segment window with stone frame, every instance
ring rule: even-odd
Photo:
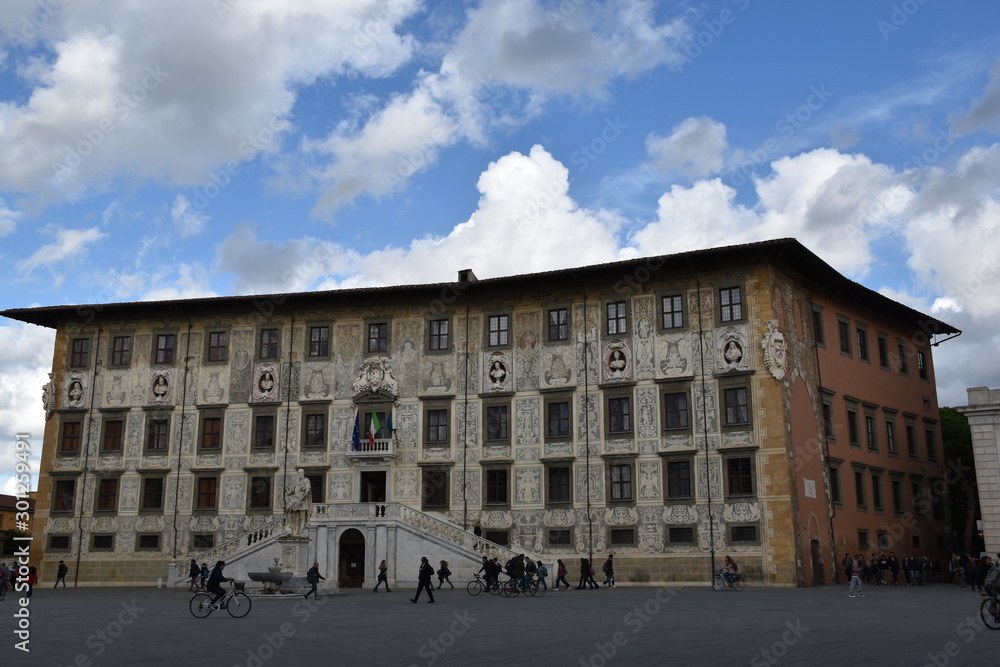
[[[321,504],[326,502],[325,495],[325,472],[311,472],[305,474],[306,479],[310,482],[311,499],[314,504]]]
[[[907,444],[908,457],[911,459],[918,459],[919,456],[916,437],[915,424],[908,420],[911,418],[907,418],[904,428]]]
[[[71,478],[54,478],[53,485],[52,513],[73,513],[75,510],[75,498],[76,480]]]
[[[607,433],[608,437],[615,438],[631,437],[633,431],[631,401],[631,392],[626,393],[615,391],[605,393],[605,397]]]
[[[611,301],[605,304],[606,312],[606,333],[610,336],[620,336],[628,334],[628,324],[627,301]]]
[[[812,310],[812,327],[815,343],[817,346],[825,348],[826,339],[825,338],[825,330],[822,310],[820,307],[814,306]]]
[[[507,314],[494,314],[487,316],[487,342],[489,347],[504,347],[510,345],[510,316]]]
[[[724,323],[740,321],[744,319],[743,307],[742,290],[741,286],[733,286],[718,289],[719,299],[719,307],[720,321]]]
[[[841,354],[847,356],[852,356],[851,342],[850,337],[850,320],[838,315],[838,329],[839,349]]]
[[[248,510],[270,510],[272,505],[272,486],[273,480],[271,474],[252,474],[249,479],[249,487]]]
[[[157,533],[137,533],[136,550],[139,551],[157,551],[160,549],[161,541],[161,535]]]
[[[484,476],[485,494],[484,492],[485,505],[490,506],[509,506],[510,502],[510,469],[507,467],[486,467],[483,472]]]
[[[867,511],[867,502],[865,488],[865,474],[863,468],[855,466],[853,471],[854,473],[854,477],[856,496],[856,506],[859,511]]]
[[[547,340],[550,342],[564,341],[569,339],[569,331],[568,308],[562,307],[547,310],[548,326],[548,335]]]
[[[140,503],[140,511],[156,512],[164,510],[164,495],[165,479],[161,476],[143,476],[142,481]]]
[[[568,547],[572,546],[572,528],[554,528],[547,531],[547,542],[549,547]]]
[[[89,338],[73,338],[70,344],[70,367],[75,368],[84,368],[88,367],[90,346],[91,342]]]
[[[440,510],[449,508],[449,469],[424,467],[422,471],[421,505],[423,510]]]
[[[228,358],[228,331],[211,331],[208,335],[208,341],[207,354],[206,358],[208,362],[225,362]]]
[[[276,413],[270,411],[268,412],[255,412],[254,416],[252,440],[252,449],[260,451],[274,451],[276,439]]]
[[[878,451],[878,445],[876,419],[874,409],[866,406],[864,418],[865,428],[865,439],[868,451]]]
[[[166,365],[173,364],[175,354],[176,338],[176,334],[158,334],[155,338],[154,359],[156,364],[161,365]]]
[[[840,462],[831,461],[829,471],[830,489],[831,501],[834,507],[839,508],[843,508],[840,467]]]
[[[672,545],[692,545],[696,543],[696,525],[687,525],[685,526],[667,526],[667,542]]]
[[[928,371],[925,352],[921,350],[916,350],[916,362],[919,380],[928,380]]]
[[[563,464],[546,464],[546,501],[547,505],[568,505],[572,503],[572,466],[568,463]]]
[[[202,450],[208,450],[211,452],[221,452],[222,444],[222,435],[223,421],[221,411],[215,410],[201,414],[201,425],[199,441],[199,448]]]
[[[544,441],[549,442],[570,442],[572,438],[572,394],[568,392],[560,392],[543,394],[544,426]]]
[[[666,482],[665,486],[666,492],[665,496],[667,500],[689,500],[694,497],[693,474],[693,462],[691,458],[682,459],[668,459],[664,461]]]
[[[102,478],[98,480],[95,508],[95,511],[102,512],[113,512],[117,510],[119,480],[116,476],[109,478]]]
[[[195,499],[195,509],[202,511],[213,511],[217,509],[218,476],[200,476],[196,478]]]
[[[608,501],[612,503],[630,503],[635,501],[634,486],[634,464],[630,461],[612,461],[607,464],[608,486]]]
[[[317,449],[326,447],[327,417],[325,410],[305,413],[303,420],[303,446],[306,448],[312,448]]]
[[[329,356],[329,326],[323,325],[309,327],[309,357],[314,358],[321,358]]]
[[[858,360],[865,361],[869,360],[868,330],[865,326],[858,324],[856,327],[856,333],[857,355]]]
[[[730,541],[735,544],[750,544],[759,542],[759,531],[757,525],[730,525]]]
[[[857,405],[852,403],[847,403],[846,413],[847,417],[848,437],[848,442],[851,447],[860,449],[861,445],[860,425],[858,409]]]
[[[933,425],[925,426],[925,442],[928,461],[937,461],[938,457],[938,453],[936,443],[936,431]]]
[[[636,530],[634,527],[624,527],[622,528],[611,528],[609,531],[609,541],[612,546],[635,546]]]
[[[877,335],[877,344],[879,363],[880,368],[887,370],[890,368],[890,362],[887,335],[879,332]]]
[[[114,547],[114,534],[91,534],[91,551],[113,551]]]
[[[64,421],[61,425],[62,431],[59,450],[60,455],[78,455],[81,448],[82,421]]]
[[[661,325],[663,329],[679,329],[685,326],[683,303],[684,299],[682,294],[673,294],[661,297]]]
[[[510,404],[509,400],[500,401],[488,400],[484,404],[485,444],[510,444]]]
[[[61,535],[49,534],[49,551],[71,551],[71,535]]]
[[[372,321],[367,323],[367,345],[366,349],[369,354],[375,354],[387,352],[389,347],[389,323],[386,321]]]
[[[112,337],[110,365],[116,367],[126,367],[130,365],[131,359],[131,346],[132,340],[131,336],[125,335],[121,335]]]
[[[268,360],[277,359],[279,355],[279,329],[275,328],[263,328],[259,330],[258,339],[258,359],[263,360]]]
[[[169,430],[169,418],[165,417],[147,415],[148,420],[147,423],[145,449],[149,452],[164,453],[167,451]]]
[[[446,351],[450,349],[450,319],[436,319],[428,321],[428,349],[431,351]]]
[[[442,404],[424,404],[424,424],[423,441],[424,447],[450,447],[450,431],[449,410],[447,406]]]
[[[111,454],[120,454],[122,450],[123,446],[124,426],[125,422],[122,413],[104,414],[103,432],[101,442],[101,452]]]
[[[689,400],[687,391],[680,391],[673,389],[665,389],[663,395],[663,412],[664,420],[663,427],[665,431],[689,431],[691,427],[689,408]]]
[[[894,515],[898,516],[903,513],[902,479],[901,478],[902,473],[891,473],[892,476],[890,482],[891,499],[893,504],[893,509]]]
[[[892,456],[898,457],[899,452],[896,429],[896,421],[895,412],[891,412],[883,409],[885,424],[886,446],[887,452]]]
[[[726,471],[726,491],[727,497],[751,497],[755,495],[753,460],[753,455],[732,456],[725,459]]]
[[[751,423],[751,413],[749,399],[749,387],[744,385],[721,387],[723,398],[723,421],[725,427],[748,427]]]
[[[883,505],[882,494],[881,474],[873,470],[871,474],[872,490],[872,507],[875,512],[880,512],[884,509]]]

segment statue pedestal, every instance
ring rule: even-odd
[[[286,569],[294,572],[297,577],[305,577],[308,570],[311,565],[308,561],[308,549],[310,542],[309,537],[299,537],[283,536],[276,539],[281,549],[281,555],[280,560]]]

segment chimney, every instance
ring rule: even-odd
[[[468,283],[477,282],[477,279],[472,269],[463,269],[458,271],[458,283]]]

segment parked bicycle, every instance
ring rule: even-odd
[[[217,603],[219,609],[226,609],[231,616],[237,618],[245,617],[251,609],[251,599],[244,593],[245,583],[231,580],[228,591]],[[213,594],[205,592],[200,592],[191,597],[189,604],[189,610],[196,618],[204,618],[210,615],[216,608],[212,603]]]
[[[965,573],[963,568],[960,567],[953,570],[953,579],[952,583],[961,587],[964,588],[966,587],[966,582]]]
[[[713,589],[717,591],[728,589],[739,591],[743,590],[745,586],[745,575],[741,573],[734,573],[731,575],[732,579],[732,584],[728,582],[721,568],[715,572],[712,583]]]

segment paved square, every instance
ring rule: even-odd
[[[550,591],[541,598],[471,597],[457,581],[455,589],[435,591],[435,604],[408,602],[414,590],[394,589],[391,594],[353,589],[309,603],[300,598],[254,599],[250,615],[240,620],[218,611],[206,619],[195,619],[188,611],[189,592],[179,589],[131,588],[38,589],[30,602],[30,654],[14,649],[17,599],[10,592],[0,606],[7,618],[0,658],[4,665],[237,665],[251,667],[327,665],[555,665],[600,667],[604,665],[996,665],[1000,654],[1000,632],[982,628],[978,614],[980,595],[945,583],[926,587],[866,587],[865,598],[848,598],[846,586],[805,589],[767,589],[750,586],[742,592],[683,587],[672,588],[622,587],[589,591]]]

